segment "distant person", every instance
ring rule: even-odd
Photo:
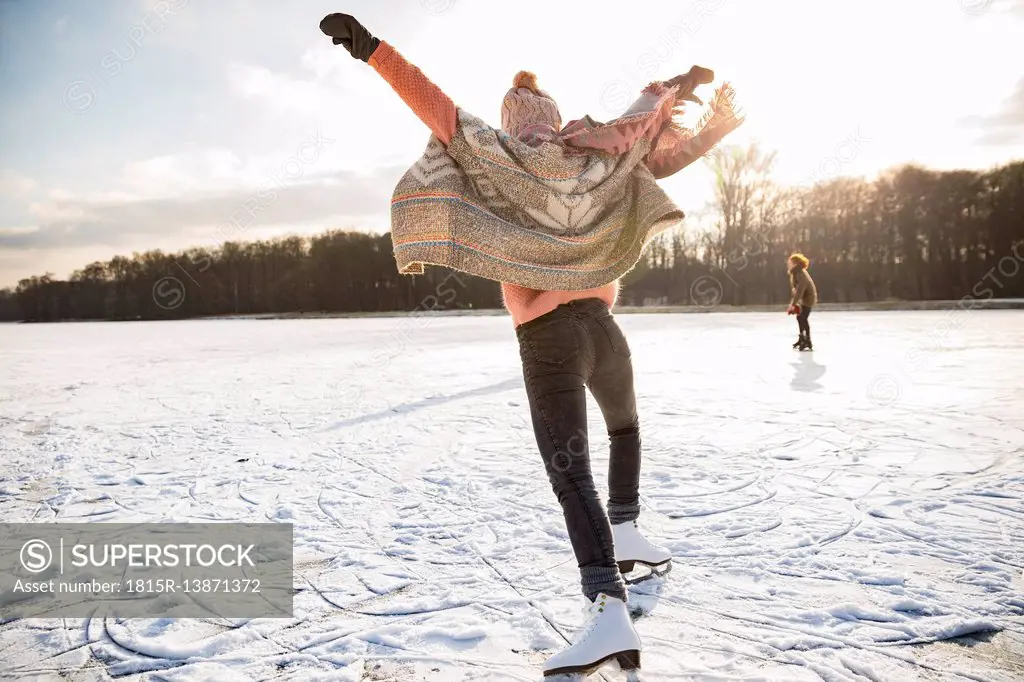
[[[791,290],[791,301],[787,314],[795,314],[798,323],[799,335],[797,340],[792,347],[801,350],[813,350],[809,323],[808,318],[817,302],[817,293],[815,285],[808,271],[809,261],[803,254],[795,253],[788,258],[788,268]]]
[[[655,181],[671,175],[699,159],[742,121],[732,111],[732,89],[721,86],[699,131],[685,131],[674,122],[685,100],[700,102],[692,89],[713,80],[713,72],[694,66],[689,73],[649,85],[624,117],[603,125],[587,117],[564,126],[555,99],[539,88],[532,72],[518,72],[502,103],[500,130],[461,108],[390,45],[376,38],[349,14],[330,14],[319,24],[322,31],[380,74],[434,134],[422,156],[397,185],[392,198],[392,240],[399,272],[418,275],[426,264],[440,265],[501,282],[504,300],[515,327],[534,432],[553,490],[562,510],[592,620],[574,643],[545,662],[544,675],[592,671],[609,659],[628,669],[639,668],[641,644],[626,607],[627,594],[623,575],[637,563],[665,567],[672,553],[647,541],[638,527],[641,447],[630,347],[610,310],[618,295],[618,279],[635,265],[648,239],[679,222],[683,215]],[[588,388],[602,411],[610,443],[608,511],[603,507],[591,473],[586,396]],[[373,133],[372,112],[368,112],[367,135]]]

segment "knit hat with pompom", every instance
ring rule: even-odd
[[[536,75],[527,71],[519,71],[513,81],[513,86],[506,94],[503,101],[501,114],[502,128],[513,137],[518,137],[522,131],[531,126],[539,124],[549,125],[557,132],[561,127],[561,117],[557,104],[549,94],[538,87]]]

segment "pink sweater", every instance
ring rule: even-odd
[[[448,144],[455,133],[457,120],[456,107],[453,101],[434,84],[416,67],[403,58],[392,46],[382,40],[368,62],[391,86],[421,120],[426,124],[442,143]],[[514,325],[518,326],[542,315],[569,301],[593,297],[601,298],[612,308],[615,303],[619,289],[618,280],[598,288],[580,291],[542,291],[507,283],[502,284],[503,302],[511,316]]]

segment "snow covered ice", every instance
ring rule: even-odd
[[[294,620],[24,620],[0,624],[0,674],[27,680],[540,680],[541,663],[581,622],[578,575],[560,512],[535,449],[512,326],[506,316],[303,320],[233,320],[0,326],[0,513],[5,521],[130,522],[278,521],[296,527]],[[783,314],[618,315],[633,349],[644,449],[642,524],[652,540],[673,550],[675,567],[666,577],[631,587],[647,680],[1006,681],[1024,679],[1024,315],[1014,312],[814,312],[814,353],[791,350],[797,326]],[[608,450],[599,413],[591,401],[590,432],[596,475],[603,482]],[[593,678],[626,679],[611,668]]]

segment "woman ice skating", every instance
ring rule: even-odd
[[[651,83],[622,117],[604,125],[586,117],[564,125],[555,99],[539,87],[535,76],[525,70],[516,75],[501,105],[501,130],[460,108],[389,44],[375,37],[349,14],[330,14],[321,21],[320,30],[378,72],[433,133],[421,158],[402,178],[392,196],[392,237],[397,267],[403,274],[419,274],[428,263],[502,282],[503,299],[515,326],[535,436],[554,492],[562,508],[591,618],[586,635],[545,662],[544,675],[592,671],[605,661],[616,660],[625,668],[639,668],[641,644],[626,607],[627,594],[622,574],[637,564],[667,566],[672,554],[648,541],[638,528],[641,444],[629,344],[610,311],[618,294],[618,279],[635,265],[648,240],[682,220],[683,214],[656,183],[700,158],[743,121],[732,108],[733,91],[721,85],[696,131],[684,129],[673,121],[686,101],[699,102],[692,90],[713,80],[713,73],[698,66],[668,81]],[[608,511],[602,506],[590,468],[585,390],[589,389],[602,411],[610,443]]]
[[[788,314],[796,314],[798,323],[799,337],[792,347],[801,350],[813,350],[808,319],[812,309],[817,304],[817,293],[815,285],[808,271],[809,261],[805,256],[799,253],[794,253],[787,261],[791,290],[791,300],[788,310]]]

